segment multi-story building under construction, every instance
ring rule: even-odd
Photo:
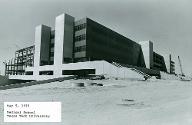
[[[15,58],[10,61],[6,64],[6,75],[8,75],[13,79],[39,80],[42,79],[54,78],[77,74],[104,74],[110,69],[107,69],[107,64],[113,64],[114,62],[120,65],[125,66],[125,64],[127,68],[133,67],[144,72],[146,70],[149,75],[151,71],[152,72],[157,72],[161,71],[170,73],[174,75],[174,63],[170,56],[168,60],[169,63],[166,63],[164,57],[157,53],[153,49],[153,43],[150,41],[143,41],[138,43],[88,18],[84,18],[79,20],[75,20],[75,18],[67,14],[63,14],[56,17],[54,30],[50,26],[41,25],[37,26],[35,30],[35,40],[34,45],[20,50],[16,51]],[[115,70],[109,72],[116,72]],[[104,61],[105,63],[101,62]]]

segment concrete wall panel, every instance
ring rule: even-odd
[[[152,69],[153,65],[153,43],[150,41],[142,41],[138,43],[141,45],[141,46],[143,53],[146,66],[146,68]]]

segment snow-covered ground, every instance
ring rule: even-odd
[[[71,80],[72,81],[68,81],[51,83],[7,90],[0,91],[0,125],[39,125],[37,124],[44,125],[192,125],[192,82],[172,81],[159,80],[147,81],[112,80],[92,81],[87,80],[83,81]],[[3,123],[3,101],[23,101],[21,102],[29,101],[41,101],[62,101],[62,123]],[[97,86],[75,87],[71,85],[76,82],[80,82],[91,83],[89,82],[103,83],[105,86]]]

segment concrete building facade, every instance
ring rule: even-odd
[[[156,70],[165,71],[163,72],[173,73],[172,69],[173,70],[172,68],[171,71],[172,72],[168,72],[167,68],[170,66],[168,64],[172,62],[172,66],[174,67],[174,65],[173,61],[169,60],[166,60],[167,63],[165,63],[165,59],[164,57],[153,50],[153,43],[150,41],[143,41],[138,43],[142,44],[141,45],[144,55],[145,62],[146,64],[146,68]]]
[[[74,56],[75,62],[84,61],[105,60],[109,62],[117,62],[123,64],[127,64],[136,66],[141,67],[145,67],[145,64],[142,50],[140,45],[137,43],[121,35],[102,25],[88,18],[83,18],[85,19],[80,20],[75,23],[75,41]]]
[[[171,74],[175,74],[175,61],[173,61],[173,58],[171,54],[166,54],[168,55],[164,55],[166,67],[167,68],[167,72]]]
[[[26,79],[28,80],[32,77],[26,75],[33,75],[33,80],[36,80],[62,77],[66,75],[73,75],[79,72],[87,73],[92,74],[102,73],[100,69],[96,69],[96,64],[102,64],[102,65],[115,62],[132,67],[138,67],[151,69],[161,71],[167,72],[167,70],[163,56],[153,51],[153,43],[150,41],[146,41],[137,43],[110,29],[88,18],[85,18],[75,21],[75,18],[67,14],[63,14],[56,17],[55,24],[55,30],[48,26],[42,25],[37,26],[35,30],[35,39],[34,66],[26,67],[24,73]],[[94,61],[105,61],[109,63],[97,63]],[[103,67],[103,74],[107,71],[106,67]],[[18,79],[20,77],[15,75],[12,78]],[[116,72],[115,70],[110,72]],[[85,63],[78,63],[83,62]]]
[[[151,69],[153,68],[153,62],[154,64],[153,57],[153,43],[150,41],[142,41],[138,43],[141,45],[144,56],[145,64],[146,64],[146,68]]]

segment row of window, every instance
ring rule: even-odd
[[[53,57],[54,56],[54,52],[50,52],[50,57]]]
[[[74,51],[77,52],[86,51],[86,46],[78,46],[80,47],[75,47]]]
[[[95,74],[95,69],[82,69],[78,70],[62,70],[62,75],[74,75],[85,76],[89,74]],[[48,71],[41,71],[40,70],[39,75],[53,75],[54,73],[54,72],[50,70]],[[28,75],[33,75],[33,72],[31,71],[29,71],[24,74]]]
[[[81,24],[74,27],[74,30],[77,31],[81,30],[85,28],[86,28],[86,23],[82,24]]]
[[[80,57],[82,58],[75,58],[74,61],[77,62],[84,62],[89,60],[85,57]]]
[[[78,41],[85,40],[86,38],[86,34],[83,34],[75,37],[75,42]]]
[[[53,75],[53,71],[41,71],[40,70],[39,75]]]
[[[62,70],[62,75],[75,75],[82,76],[86,76],[90,74],[95,74],[95,69],[80,69],[78,70]]]
[[[54,39],[55,37],[55,30],[51,31],[51,39]]]

